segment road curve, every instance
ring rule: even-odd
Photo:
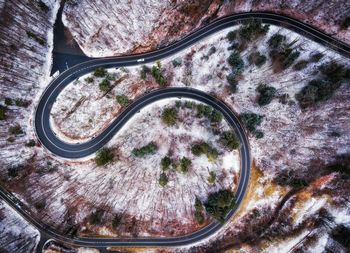
[[[259,18],[265,23],[283,26],[307,37],[334,50],[343,56],[350,57],[350,46],[325,34],[309,25],[288,17],[276,14],[263,12],[252,12],[236,14],[221,18],[204,27],[197,30],[180,40],[168,46],[152,52],[127,56],[100,58],[81,63],[65,71],[50,83],[39,101],[35,115],[35,128],[38,138],[45,147],[56,155],[72,159],[86,156],[93,153],[104,145],[122,126],[136,112],[144,106],[157,100],[172,97],[182,97],[195,99],[208,104],[221,111],[228,122],[235,130],[241,141],[240,153],[241,157],[241,172],[236,194],[237,204],[227,216],[226,220],[230,219],[237,209],[243,199],[249,181],[251,159],[249,149],[248,141],[243,129],[234,114],[225,104],[211,96],[200,91],[187,88],[170,88],[154,91],[139,98],[120,115],[106,130],[93,140],[80,144],[70,144],[63,142],[57,138],[50,128],[49,117],[52,106],[60,92],[72,81],[81,76],[92,71],[99,66],[107,68],[137,65],[137,60],[143,58],[145,63],[153,62],[176,53],[195,43],[209,35],[251,18]],[[223,226],[215,221],[199,231],[183,236],[168,238],[142,238],[122,239],[100,238],[71,238],[57,232],[52,228],[43,224],[32,216],[29,209],[11,194],[1,187],[0,196],[27,220],[35,226],[45,238],[50,238],[67,243],[79,246],[103,248],[110,246],[179,246],[197,242],[213,234]]]

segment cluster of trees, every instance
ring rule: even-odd
[[[268,40],[269,51],[269,55],[272,61],[274,71],[277,72],[284,70],[291,66],[300,55],[300,52],[296,49],[295,49],[294,45],[297,41],[296,40],[290,43],[287,42],[287,40],[286,36],[276,33]]]
[[[310,63],[316,63],[320,61],[323,57],[324,55],[322,53],[318,52],[315,52],[311,54],[308,59],[304,59],[300,60],[294,64],[293,69],[294,70],[299,71],[306,68]]]
[[[240,144],[240,142],[236,134],[232,131],[225,131],[220,134],[219,142],[225,147],[231,151],[239,148]]]
[[[277,92],[276,88],[272,87],[273,86],[268,86],[264,84],[259,84],[259,85],[257,88],[258,94],[259,92],[258,100],[258,104],[261,106],[268,105],[275,97]]]
[[[132,154],[136,157],[143,157],[147,155],[154,154],[155,154],[158,149],[157,145],[153,142],[150,142],[150,143],[140,148],[134,148],[132,152]]]
[[[102,166],[114,160],[114,155],[112,151],[110,149],[106,148],[103,148],[98,151],[97,152],[95,158],[95,162],[97,166]]]
[[[228,214],[230,210],[236,205],[235,196],[233,192],[229,190],[219,190],[218,192],[212,193],[209,195],[207,200],[205,204],[204,205],[207,213],[220,222],[224,223],[227,214]]]
[[[264,135],[262,131],[257,129],[257,127],[261,125],[263,118],[263,116],[254,113],[248,112],[246,113],[244,113],[240,114],[240,119],[242,123],[249,132],[255,135],[256,138],[262,138]]]
[[[343,81],[348,81],[350,78],[350,69],[345,67],[345,66],[334,61],[332,61],[319,66],[320,78],[312,80],[295,95],[295,99],[296,98],[301,108],[305,109],[327,100],[332,97],[335,92],[341,85]]]
[[[115,97],[117,98],[116,99],[119,104],[123,107],[127,106],[130,102],[127,96],[125,95],[119,95]]]
[[[211,147],[208,143],[204,142],[201,143],[193,145],[191,149],[192,153],[196,156],[201,156],[199,155],[205,154],[207,157],[209,161],[215,161],[218,157],[219,154],[218,150],[213,147]]]
[[[309,185],[309,182],[304,178],[298,175],[292,170],[281,170],[277,175],[274,180],[275,183],[282,186],[289,186],[295,188],[300,188],[305,187]]]
[[[165,108],[162,113],[161,118],[164,123],[168,126],[174,126],[176,124],[177,118],[177,112],[176,108],[172,107],[170,108]]]
[[[196,109],[197,107],[197,117],[201,118],[201,117],[205,116],[204,117],[208,118],[211,122],[216,123],[220,122],[222,120],[223,116],[218,110],[216,110],[210,106],[202,104],[197,104]]]

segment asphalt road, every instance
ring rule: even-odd
[[[226,220],[231,218],[243,200],[249,179],[251,159],[247,137],[235,115],[225,104],[211,96],[200,91],[186,88],[170,88],[154,91],[139,98],[122,113],[105,131],[95,138],[85,143],[75,145],[66,143],[57,138],[50,127],[49,117],[51,108],[60,92],[72,81],[98,67],[110,68],[114,67],[131,66],[139,64],[138,59],[145,59],[141,64],[152,62],[172,55],[216,32],[229,27],[250,18],[259,18],[265,23],[279,25],[299,33],[345,56],[350,58],[350,46],[331,37],[310,26],[292,18],[270,13],[260,12],[251,12],[232,15],[219,19],[204,27],[197,30],[179,41],[168,46],[152,52],[141,54],[126,56],[95,59],[75,65],[62,73],[48,85],[38,104],[35,116],[35,127],[37,135],[42,144],[51,152],[59,156],[72,159],[86,156],[95,152],[111,139],[114,134],[136,113],[144,106],[157,100],[172,97],[192,98],[208,104],[221,112],[240,138],[241,144],[240,152],[241,158],[241,173],[236,194],[237,204],[227,216]],[[71,238],[57,232],[51,227],[41,223],[32,216],[29,209],[4,189],[0,189],[0,196],[27,220],[36,227],[44,238],[51,238],[59,241],[80,246],[103,248],[110,246],[179,246],[197,242],[212,235],[221,228],[222,224],[215,222],[196,232],[184,236],[168,238],[139,238],[121,239],[99,238]]]

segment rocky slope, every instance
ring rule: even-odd
[[[342,24],[348,15],[347,11],[350,7],[350,2],[345,0],[335,1],[301,1],[297,0],[291,1],[281,0],[221,1],[216,0],[166,1],[122,1],[117,4],[112,0],[101,0],[97,1],[89,0],[78,1],[74,0],[66,3],[63,16],[64,22],[86,55],[90,56],[99,57],[148,51],[167,44],[180,38],[197,28],[218,17],[246,11],[270,11],[285,14],[311,24],[329,34],[350,43],[350,32]]]

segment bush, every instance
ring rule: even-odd
[[[123,95],[120,95],[116,96],[116,99],[119,104],[123,107],[127,106],[129,103],[130,102],[127,96]]]
[[[350,78],[350,77],[347,77],[347,71],[348,71],[343,65],[339,64],[334,61],[331,61],[320,66],[319,69],[321,72],[325,77],[333,82],[338,82],[342,81],[342,79],[346,78]]]
[[[168,182],[168,178],[166,174],[165,173],[161,173],[158,181],[159,183],[162,187],[166,186]]]
[[[216,179],[216,173],[214,171],[210,171],[209,173],[208,182],[211,184],[215,183]]]
[[[15,100],[15,105],[21,107],[27,108],[30,104],[30,101],[25,100],[20,98],[19,98]]]
[[[6,113],[7,109],[5,106],[0,105],[0,120],[5,120],[7,117]]]
[[[211,121],[212,122],[216,122],[216,123],[220,122],[223,118],[223,117],[222,113],[216,110],[213,110],[209,117],[209,118]]]
[[[235,51],[231,53],[227,61],[228,61],[228,62],[231,66],[236,68],[237,69],[243,69],[244,65],[244,63],[239,53],[240,52]]]
[[[162,158],[161,161],[161,166],[163,171],[168,170],[172,162],[171,163],[171,158],[168,156],[166,156]]]
[[[231,31],[227,34],[226,38],[231,42],[235,41],[237,37],[237,31],[235,30],[236,31]]]
[[[308,186],[308,182],[304,179],[296,176],[293,171],[283,171],[279,173],[274,180],[278,185],[285,186],[289,186],[295,188],[300,188]]]
[[[102,166],[112,161],[113,161],[114,155],[110,149],[107,148],[103,148],[98,151],[97,152],[95,159],[97,166]]]
[[[265,64],[267,59],[265,55],[263,55],[258,52],[255,52],[251,53],[248,57],[248,62],[251,64],[253,64],[257,66],[258,67],[260,67]]]
[[[177,110],[174,108],[167,108],[163,110],[162,115],[161,117],[163,122],[168,126],[172,126],[176,124],[177,118]]]
[[[346,30],[344,29],[348,29],[350,26],[350,16],[348,16],[344,18],[340,25],[340,28]]]
[[[88,77],[84,79],[86,80],[85,81],[88,83],[93,83],[94,80],[93,77]]]
[[[205,208],[203,208],[203,204],[202,203],[198,197],[196,197],[195,200],[195,208],[197,211],[201,211]]]
[[[102,217],[104,213],[104,211],[100,209],[97,210],[90,214],[89,219],[89,223],[92,225],[96,225],[101,223]]]
[[[220,136],[219,142],[224,146],[230,150],[231,151],[239,148],[240,144],[239,140],[235,133],[232,131],[224,131]]]
[[[236,93],[238,90],[238,81],[236,79],[236,75],[234,73],[230,73],[226,78],[230,86],[230,89],[232,93]]]
[[[244,113],[240,114],[240,119],[242,123],[246,128],[248,131],[255,135],[261,135],[262,131],[260,134],[259,132],[256,128],[260,125],[263,119],[263,116],[253,113]]]
[[[326,80],[312,80],[295,95],[295,97],[299,103],[300,107],[304,109],[315,105],[320,102],[328,100],[340,86],[340,82],[334,82]]]
[[[184,173],[188,172],[188,170],[192,163],[191,160],[187,159],[189,158],[183,157],[180,161],[180,168],[179,166],[180,172]]]
[[[197,211],[196,209],[195,214],[195,218],[198,224],[201,225],[204,223],[204,216],[202,211]]]
[[[153,77],[154,77],[156,81],[161,87],[165,87],[166,85],[166,80],[163,74],[162,73],[161,66],[159,62],[158,61],[157,65],[154,65],[151,70],[151,73]]]
[[[104,79],[99,85],[99,89],[103,92],[107,92],[109,91],[111,87],[110,86],[110,81],[108,79]]]
[[[107,73],[107,70],[105,68],[101,67],[97,68],[94,70],[94,71],[93,75],[97,77],[105,77]]]
[[[155,154],[158,149],[158,147],[152,142],[151,142],[145,146],[142,147],[138,149],[137,148],[133,149],[132,154],[136,157],[143,157],[147,155],[154,154]]]
[[[141,69],[140,74],[141,79],[146,79],[147,75],[147,74],[151,73],[151,69],[145,65],[143,65]]]
[[[274,87],[269,86],[261,84],[260,84],[257,89],[258,93],[259,91],[258,104],[261,106],[268,105],[275,97],[275,95],[277,91]]]
[[[182,59],[178,57],[179,58],[177,58],[172,61],[173,67],[181,66],[182,64]]]
[[[228,190],[219,190],[218,192],[210,194],[207,201],[204,205],[207,212],[209,214],[218,221],[223,223],[225,220],[226,216],[229,212],[234,206],[235,204],[235,198],[234,193]]]
[[[293,70],[299,71],[306,68],[309,63],[307,60],[301,60],[299,61],[293,66]]]
[[[32,139],[30,140],[27,142],[26,142],[25,146],[28,147],[34,147],[36,144],[35,140]]]
[[[318,62],[322,59],[324,55],[322,53],[318,52],[315,52],[311,54],[309,60],[309,61],[314,63]]]
[[[201,156],[199,155],[205,154],[210,161],[215,161],[217,158],[219,154],[217,150],[209,145],[209,144],[204,142],[202,143],[193,145],[191,149],[192,153],[196,156]]]
[[[13,105],[13,102],[11,98],[5,98],[5,105],[9,106]]]
[[[271,37],[268,41],[268,45],[270,49],[275,49],[279,48],[282,44],[284,44],[286,40],[286,36],[285,36],[277,33],[272,36]]]
[[[118,227],[121,223],[122,216],[119,214],[115,214],[112,220],[112,228],[115,229]]]
[[[197,104],[197,117],[201,118],[201,117],[205,116],[206,117],[210,117],[211,113],[213,112],[213,108],[210,106],[202,104]]]
[[[23,134],[23,131],[21,127],[17,124],[18,125],[12,126],[9,128],[9,133],[13,135],[16,135]]]

